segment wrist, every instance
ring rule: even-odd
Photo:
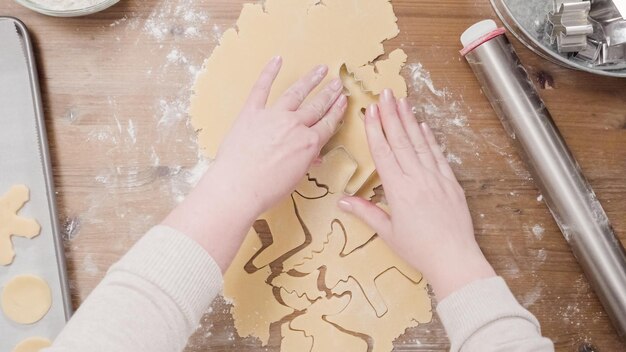
[[[461,289],[472,282],[479,280],[497,276],[493,268],[476,245],[476,250],[469,251],[465,249],[451,253],[443,254],[439,255],[439,260],[433,260],[436,264],[431,266],[424,274],[432,287],[437,299],[441,301],[451,294]]]
[[[225,272],[240,246],[246,234],[259,214],[259,208],[254,206],[255,203],[251,196],[244,193],[237,187],[236,180],[221,177],[212,166],[205,174],[194,189],[189,194],[166,218],[162,224],[180,231],[195,241],[207,251]]]

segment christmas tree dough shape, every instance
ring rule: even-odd
[[[10,236],[18,236],[31,239],[40,233],[40,225],[34,220],[18,216],[17,213],[29,199],[29,189],[24,185],[17,185],[10,188],[8,192],[0,198],[0,265],[7,265],[12,264],[15,254]]]

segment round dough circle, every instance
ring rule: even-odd
[[[12,352],[38,352],[43,349],[51,346],[52,342],[46,338],[38,337],[31,337],[24,340],[17,345],[15,347]]]
[[[33,275],[21,275],[15,277],[7,283],[2,292],[1,302],[1,306],[4,313],[8,318],[20,324],[31,324],[36,322],[43,318],[50,308],[52,303],[50,286],[41,278]]]

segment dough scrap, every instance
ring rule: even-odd
[[[38,352],[52,345],[51,341],[45,338],[39,337],[30,337],[18,343],[13,350],[13,352]]]
[[[17,215],[19,211],[29,199],[29,189],[24,185],[17,185],[10,188],[9,191],[0,198],[0,265],[6,266],[12,263],[15,256],[11,236],[18,236],[31,239],[37,236],[40,232],[40,225],[33,219],[24,218]]]
[[[34,275],[21,275],[15,277],[8,282],[3,289],[0,301],[3,312],[10,319],[19,324],[32,324],[40,320],[44,317],[51,307],[52,301],[51,291],[49,286],[46,281],[39,277]]]

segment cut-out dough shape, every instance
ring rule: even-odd
[[[393,341],[404,333],[407,328],[416,326],[421,323],[431,322],[432,316],[432,310],[425,281],[416,284],[408,279],[396,269],[390,269],[379,277],[376,282],[382,296],[387,304],[388,310],[384,316],[378,317],[374,311],[361,308],[368,304],[368,300],[359,288],[359,284],[353,279],[339,284],[336,288],[338,292],[348,292],[351,297],[350,304],[342,311],[335,315],[326,316],[327,321],[336,324],[344,329],[369,336],[373,344],[371,352],[389,352],[393,350]]]
[[[299,211],[300,216],[311,234],[311,244],[285,261],[284,266],[285,270],[293,268],[305,259],[310,257],[315,253],[321,252],[328,240],[328,236],[332,230],[332,223],[336,220],[341,222],[347,234],[345,245],[341,252],[343,254],[348,254],[369,241],[376,234],[371,228],[359,219],[351,214],[341,211],[337,205],[340,199],[344,197],[343,189],[350,178],[357,165],[343,148],[337,148],[325,155],[321,164],[312,168],[309,173],[309,177],[328,187],[329,193],[326,197],[313,201],[302,198],[298,194],[294,194],[294,201]]]
[[[325,291],[319,289],[320,271],[312,271],[306,273],[303,275],[298,275],[288,272],[283,272],[272,280],[271,284],[276,287],[280,287],[288,292],[294,293],[295,295],[300,296],[304,295],[306,297],[310,300],[315,300],[325,296]],[[335,223],[332,226],[332,231],[328,238],[345,237],[343,229],[339,224]],[[304,260],[313,260],[313,256]],[[316,255],[322,253],[322,251],[313,254]],[[296,270],[300,267],[296,266]]]
[[[0,303],[1,303],[2,310],[7,317],[17,323],[22,324],[32,324],[42,319],[50,309],[52,302],[51,290],[47,283],[42,278],[32,275],[19,275],[10,280],[3,289]]]
[[[306,313],[295,318],[290,324],[291,329],[297,331],[302,331],[305,335],[313,337],[313,345],[312,352],[326,352],[330,351],[355,352],[365,352],[369,349],[367,343],[362,339],[344,332],[322,320],[329,315],[337,315],[349,305],[350,299],[349,295],[345,295],[338,297],[334,296],[328,299],[322,299],[315,302],[312,306],[307,309]],[[299,349],[290,351],[299,351]]]
[[[265,347],[269,341],[270,335],[270,323],[275,322],[294,312],[292,308],[282,305],[275,299],[274,288],[266,283],[267,278],[271,275],[271,270],[267,267],[250,274],[243,269],[248,260],[261,248],[261,242],[254,230],[250,230],[245,239],[242,248],[236,256],[226,273],[224,279],[224,297],[234,302],[231,310],[234,320],[236,330],[240,336],[257,336]]]
[[[299,247],[304,245],[306,241],[306,234],[295,208],[293,196],[304,197],[313,201],[323,198],[328,192],[326,188],[318,186],[314,180],[304,179],[299,184],[296,192],[262,215],[260,219],[265,220],[269,226],[272,237],[272,243],[257,254],[252,263],[255,268],[262,268],[274,262],[286,254]]]
[[[283,324],[281,327],[281,336],[282,336],[280,352],[292,352],[294,351],[311,352],[313,345],[313,338],[309,336],[306,336],[304,332],[292,330],[289,328],[289,324]]]
[[[304,262],[295,268],[300,272],[315,275],[320,267],[326,267],[324,278],[326,287],[335,292],[335,287],[341,282],[353,278],[357,281],[378,316],[383,316],[388,309],[375,283],[377,277],[391,268],[396,268],[414,283],[419,283],[422,279],[422,274],[414,269],[392,251],[380,237],[376,237],[364,246],[346,256],[341,255],[341,251],[344,246],[346,236],[344,231],[334,231],[330,238],[330,242],[323,252]],[[285,287],[286,291],[292,290],[301,294],[296,286],[295,288]]]
[[[51,341],[45,338],[39,337],[32,337],[26,339],[22,341],[17,345],[15,347],[12,352],[38,352],[52,345]]]
[[[40,225],[34,220],[21,217],[17,215],[18,212],[29,199],[29,189],[23,185],[17,185],[10,188],[8,192],[0,198],[0,265],[7,265],[12,264],[15,254],[10,236],[18,236],[31,239],[37,236],[40,232]]]

